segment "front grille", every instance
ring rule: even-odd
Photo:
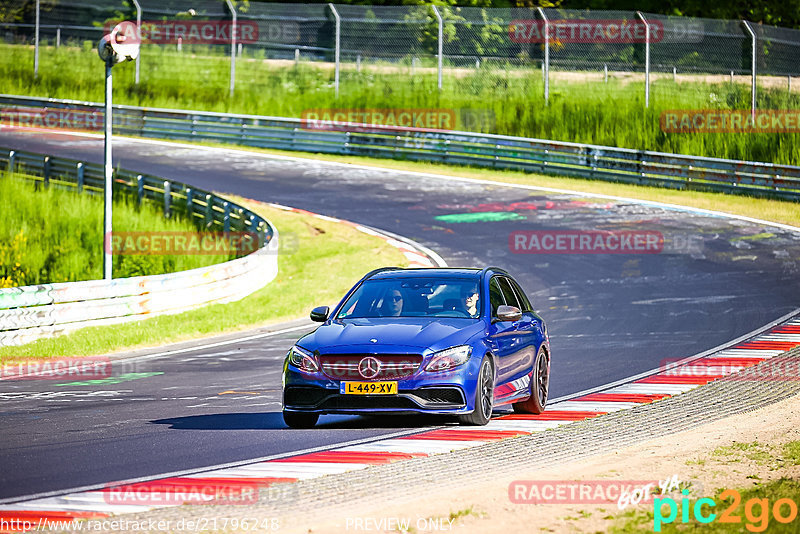
[[[331,391],[323,388],[315,387],[287,386],[284,393],[284,404],[288,406],[297,407],[313,407],[320,403],[324,398],[332,393]]]
[[[395,409],[399,410],[412,409],[417,409],[420,407],[411,400],[405,397],[387,396],[336,395],[329,398],[322,404],[321,409],[343,410],[354,409]]]
[[[329,354],[320,356],[321,369],[327,376],[339,380],[397,380],[413,375],[419,368],[423,358],[418,354]],[[380,364],[380,370],[376,376],[366,379],[358,372],[358,366],[362,359],[369,356],[376,358]]]
[[[432,387],[430,388],[422,388],[414,391],[413,394],[417,397],[422,400],[424,404],[465,405],[463,394],[459,388],[451,387]]]

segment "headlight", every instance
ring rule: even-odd
[[[290,363],[302,371],[311,373],[320,371],[316,361],[316,360],[312,353],[295,345],[290,350],[288,354]]]
[[[434,353],[430,361],[425,367],[425,371],[433,372],[451,369],[466,363],[471,354],[471,346],[463,345],[450,348]]]

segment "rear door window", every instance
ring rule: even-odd
[[[490,282],[489,289],[490,297],[491,311],[492,317],[496,317],[499,306],[504,305],[505,301],[502,292],[498,283],[498,277],[493,277]]]
[[[519,308],[524,312],[534,312],[531,302],[526,295],[517,282],[513,279],[509,279],[510,282],[517,295],[518,300],[523,307]]]
[[[499,277],[499,285],[501,289],[506,305],[513,306],[521,310],[523,309],[519,302],[513,289],[512,288],[508,279],[504,277]]]

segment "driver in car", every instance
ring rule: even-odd
[[[399,290],[393,289],[386,296],[381,307],[381,312],[382,316],[400,316],[403,309],[403,295]]]

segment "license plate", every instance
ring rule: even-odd
[[[384,395],[397,394],[398,390],[397,386],[397,382],[342,382],[340,385],[340,394],[363,395]]]

